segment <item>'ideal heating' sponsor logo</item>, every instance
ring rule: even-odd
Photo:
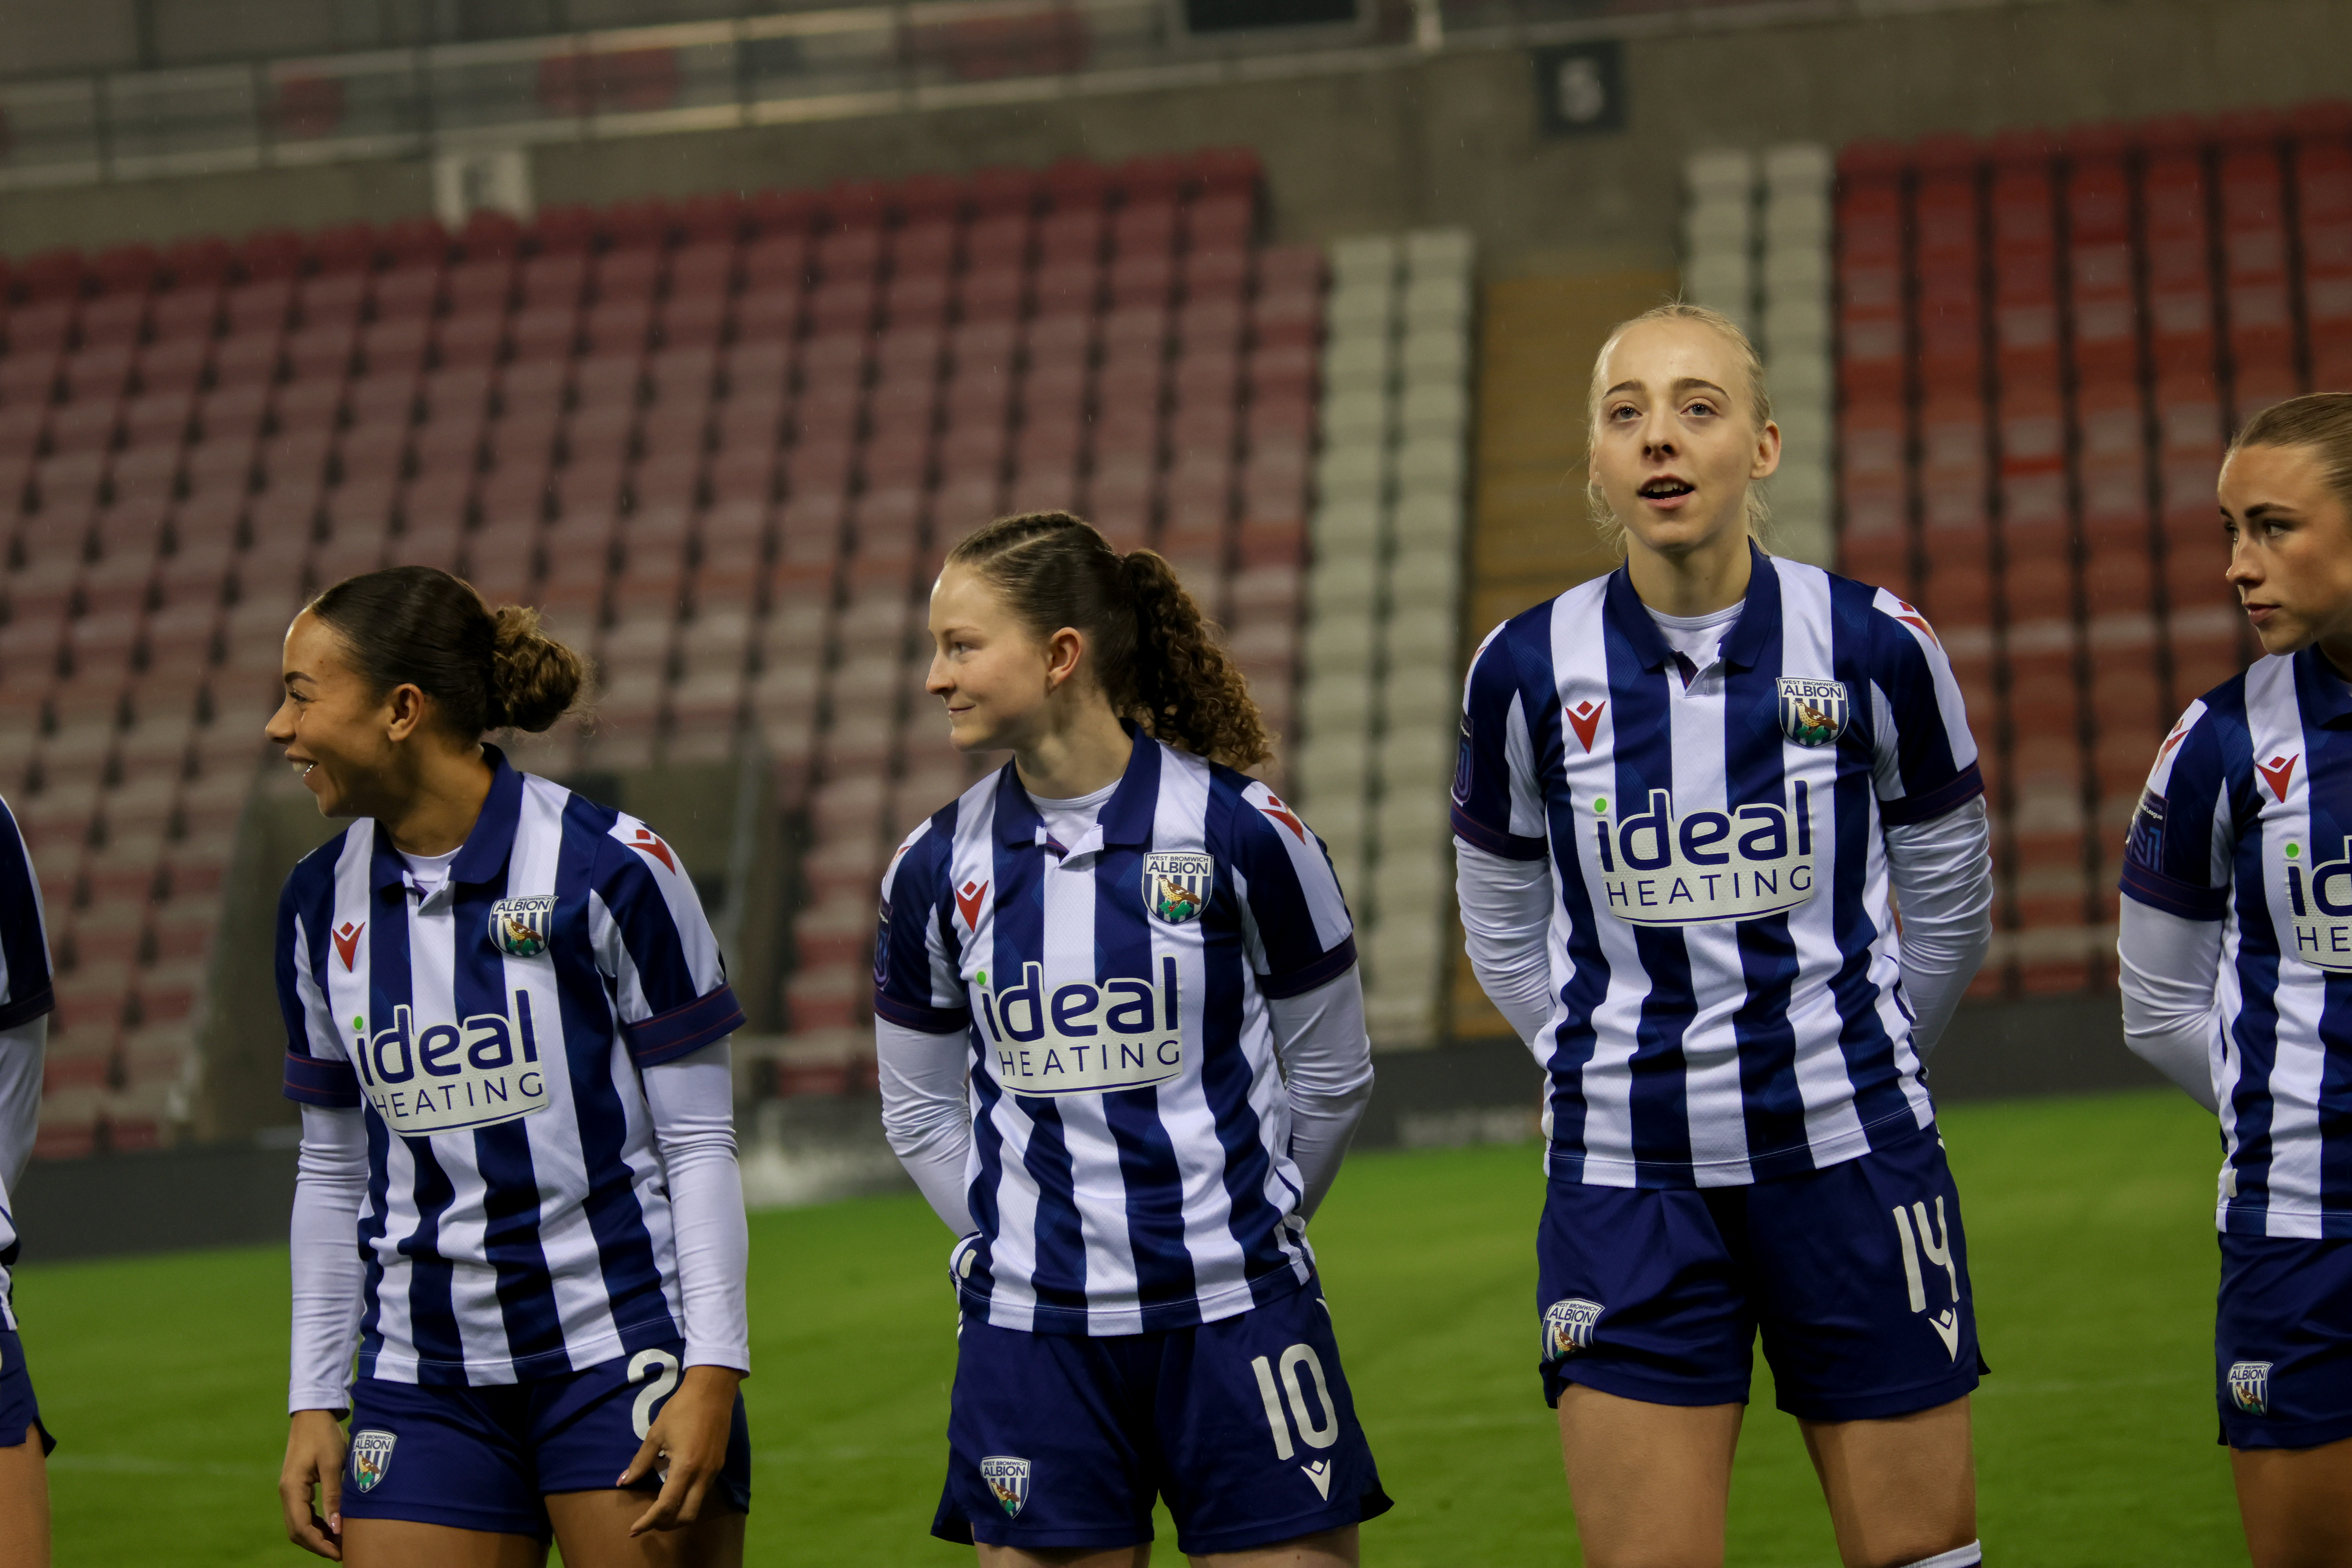
[[[518,990],[513,996],[513,1016],[489,1012],[416,1029],[409,1005],[394,1008],[394,1026],[352,1043],[355,1062],[366,1096],[394,1131],[414,1137],[491,1125],[541,1111],[549,1103],[528,994]]]
[[[2288,951],[2295,957],[2325,970],[2352,973],[2352,841],[2347,841],[2345,855],[2335,859],[2309,863],[2303,844],[2290,839],[2283,847],[2291,931]]]
[[[1162,958],[1160,984],[1126,976],[1049,985],[1036,962],[1023,964],[1019,984],[992,987],[984,971],[978,976],[980,1009],[997,1081],[1015,1095],[1048,1096],[1145,1088],[1180,1076],[1184,1062],[1176,959]]]
[[[1677,816],[1669,793],[1651,790],[1644,810],[1612,817],[1606,796],[1593,799],[1593,831],[1605,909],[1636,925],[1670,926],[1762,918],[1790,910],[1807,901],[1814,891],[1813,837],[1807,783],[1795,782],[1791,805],[1753,802],[1728,811],[1701,810]]]

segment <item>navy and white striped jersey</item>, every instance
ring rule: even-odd
[[[30,1024],[54,1010],[55,1001],[44,913],[37,876],[20,829],[4,797],[0,799],[0,1031]],[[13,1200],[0,1171],[0,1329],[15,1331],[9,1271],[19,1257],[19,1238],[13,1221]]]
[[[441,886],[419,900],[388,835],[365,819],[306,856],[289,878],[278,911],[278,988],[289,1038],[285,1093],[304,1105],[365,1109],[370,1172],[356,1238],[365,1267],[359,1373],[406,1383],[488,1385],[561,1373],[685,1337],[669,1202],[640,1071],[720,1041],[743,1023],[694,887],[667,844],[642,823],[512,768],[488,747],[496,775],[480,816]]]
[[[977,1233],[958,1247],[955,1267],[964,1308],[995,1326],[1030,1331],[1109,1335],[1166,1331],[1228,1317],[1304,1287],[1312,1271],[1298,1211],[1302,1183],[1289,1154],[1289,1109],[1265,999],[1298,994],[1345,973],[1356,960],[1351,923],[1323,845],[1265,784],[1139,735],[1128,768],[1090,832],[1073,845],[1055,844],[1010,763],[915,829],[886,872],[876,952],[876,1010],[886,1020],[929,1033],[968,1033],[972,1141],[966,1186]]]
[[[1983,787],[1958,689],[1939,644],[1919,614],[1884,591],[1756,552],[1747,598],[1714,663],[1689,679],[1621,568],[1504,623],[1482,645],[1468,676],[1453,823],[1463,841],[1496,856],[1551,863],[1551,1014],[1534,1047],[1549,1073],[1554,1176],[1600,1186],[1729,1186],[1828,1166],[1926,1127],[1933,1119],[1902,994],[1883,826],[1928,820],[1962,806]]]
[[[2214,1028],[2209,1042],[2225,1151],[2217,1206],[2217,1224],[2230,1234],[2311,1238],[2352,1237],[2352,691],[2315,649],[2262,659],[2190,705],[2164,741],[2130,831],[2121,880],[2122,893],[2151,908],[2222,926]]]

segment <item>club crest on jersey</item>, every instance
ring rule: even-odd
[[[388,1431],[371,1428],[352,1434],[351,1455],[353,1482],[362,1492],[372,1491],[386,1476],[396,1440],[396,1435]]]
[[[1146,907],[1156,918],[1168,924],[1182,924],[1196,919],[1206,906],[1213,885],[1213,858],[1206,854],[1181,852],[1153,852],[1146,855],[1142,869],[1142,890]]]
[[[1592,1345],[1595,1327],[1605,1308],[1601,1303],[1583,1298],[1568,1298],[1553,1302],[1546,1310],[1544,1320],[1544,1360],[1562,1361],[1580,1351],[1589,1351]]]
[[[981,1476],[1008,1518],[1018,1518],[1031,1491],[1031,1461],[1025,1458],[1004,1456],[987,1456],[980,1463]]]
[[[530,896],[499,900],[493,904],[488,921],[492,943],[507,956],[527,959],[539,956],[546,952],[552,915],[557,900],[554,896]]]
[[[1847,724],[1850,709],[1848,689],[1843,681],[1780,676],[1777,680],[1780,724],[1786,738],[1808,748],[1833,742]]]
[[[2273,1363],[2266,1361],[2239,1361],[2232,1363],[2227,1374],[2228,1392],[2233,1406],[2242,1414],[2265,1416],[2269,1411],[2269,1384]]]

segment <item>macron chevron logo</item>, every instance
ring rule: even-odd
[[[2275,756],[2267,763],[2258,763],[2257,767],[2276,798],[2284,804],[2294,766],[2299,758],[2299,753],[2294,756]]]
[[[677,874],[677,867],[672,852],[662,839],[649,829],[641,826],[635,829],[631,847],[645,852],[656,858],[673,874]]]
[[[1607,707],[1606,701],[1595,703],[1588,700],[1565,711],[1566,718],[1588,755],[1591,749],[1598,724]]]
[[[968,927],[976,933],[978,916],[982,910],[987,894],[989,884],[968,880],[955,894],[959,909]]]
[[[1305,842],[1307,834],[1302,822],[1279,798],[1269,793],[1265,804],[1261,809],[1270,817],[1286,826],[1301,843]]]
[[[341,928],[331,933],[336,950],[345,965],[347,973],[353,973],[355,966],[355,955],[358,941],[364,929],[364,922],[355,924],[347,921]]]

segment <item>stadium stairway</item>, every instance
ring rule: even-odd
[[[1322,449],[1319,457],[1294,786],[1311,824],[1327,844],[1357,923],[1369,1026],[1377,1049],[1425,1048],[1439,1043],[1452,858],[1443,802],[1454,763],[1458,716],[1461,576],[1475,249],[1468,233],[1438,230],[1349,239],[1335,246],[1323,363]]]
[[[952,538],[1005,510],[1076,507],[1121,544],[1159,547],[1219,618],[1275,730],[1291,730],[1328,262],[1318,247],[1266,245],[1255,156],[1215,151],[1098,163],[542,211],[530,225],[483,212],[455,235],[425,220],[30,258],[0,274],[0,781],[34,842],[61,973],[40,1148],[49,1157],[236,1130],[207,1090],[206,1054],[255,985],[226,997],[216,931],[266,921],[267,903],[224,902],[249,805],[265,818],[307,803],[255,787],[284,626],[307,594],[352,573],[408,561],[457,569],[492,598],[530,601],[602,671],[592,724],[513,741],[518,764],[579,782],[660,822],[682,789],[733,825],[694,869],[719,905],[751,903],[744,849],[772,868],[782,921],[748,1005],[767,1034],[743,1050],[748,1089],[770,1094],[870,1083],[863,1023],[873,889],[891,843],[974,777],[920,699],[922,592]],[[284,851],[317,824],[267,834]]]

